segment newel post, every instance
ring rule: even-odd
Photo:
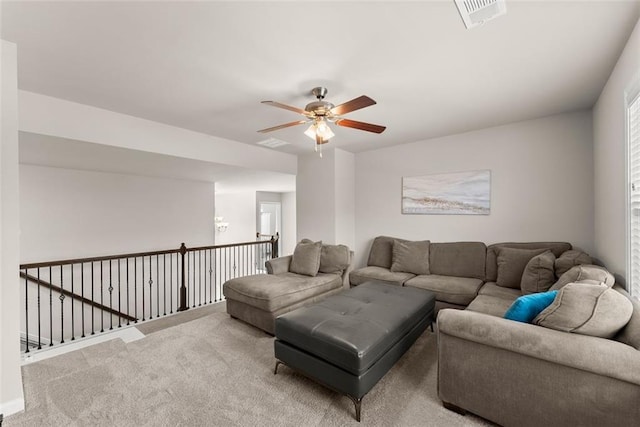
[[[180,297],[178,311],[183,311],[188,310],[187,297],[186,280],[185,261],[185,257],[187,249],[184,243],[181,243],[180,249],[179,249],[181,257],[181,278]]]
[[[279,254],[278,253],[278,247],[279,233],[275,233],[277,234],[274,236],[272,235],[270,240],[271,246],[271,250],[272,258],[278,258]]]

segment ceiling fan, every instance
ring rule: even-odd
[[[335,135],[331,130],[327,123],[329,122],[334,123],[339,126],[357,129],[375,133],[382,133],[387,127],[343,118],[341,116],[350,112],[377,104],[374,100],[364,95],[353,99],[337,106],[323,99],[329,91],[324,87],[316,87],[310,92],[318,99],[306,105],[304,109],[299,108],[273,101],[262,101],[262,103],[268,105],[292,111],[300,114],[306,118],[300,120],[264,129],[257,131],[261,133],[265,133],[302,124],[311,123],[311,125],[305,132],[305,134],[316,141],[316,148],[324,144]]]

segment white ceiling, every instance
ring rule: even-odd
[[[472,30],[466,30],[452,1],[401,1],[191,2],[2,2],[1,38],[18,43],[19,88],[252,144],[271,136],[291,143],[275,150],[296,153],[312,150],[312,141],[303,135],[304,125],[263,135],[255,130],[299,119],[295,113],[259,104],[261,100],[274,100],[301,107],[313,99],[308,93],[314,86],[325,85],[330,90],[327,99],[336,105],[366,93],[379,104],[347,115],[354,119],[388,126],[381,136],[347,128],[336,129],[331,145],[354,152],[405,143],[593,106],[640,15],[640,1],[544,1],[530,2],[507,0],[507,15]]]

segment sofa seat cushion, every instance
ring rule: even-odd
[[[392,272],[387,268],[372,266],[359,269],[350,272],[349,276],[351,285],[359,285],[369,281],[374,280],[396,285],[401,286],[408,280],[416,276],[412,273],[400,272]]]
[[[340,274],[329,274],[319,273],[316,277],[311,277],[288,272],[277,275],[267,275],[263,274],[240,277],[227,281],[223,286],[223,293],[227,299],[233,299],[268,312],[272,312],[295,303],[327,292],[342,286],[342,280]]]
[[[522,292],[518,289],[508,288],[498,286],[495,282],[486,282],[481,288],[476,298],[468,305],[467,310],[488,314],[493,316],[502,317],[518,297],[522,296]]]
[[[454,304],[467,305],[476,297],[483,281],[479,279],[436,275],[423,275],[417,276],[405,282],[405,286],[415,287],[431,291],[436,294],[436,300]]]
[[[487,295],[479,295],[471,302],[465,310],[473,311],[498,317],[503,317],[507,311],[511,306],[517,297],[510,299]]]
[[[500,298],[508,300],[512,302],[517,298],[523,295],[520,289],[508,288],[503,287],[499,286],[494,282],[486,282],[480,290],[478,294]]]

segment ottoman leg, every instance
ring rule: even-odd
[[[276,362],[274,370],[274,375],[277,375],[278,368],[281,363],[282,365],[282,362],[278,360],[276,360]]]
[[[466,410],[456,405],[443,401],[443,407],[447,409],[457,413],[463,416],[467,414]]]
[[[356,415],[356,419],[359,423],[361,420],[361,408],[362,398],[355,398],[349,395],[347,395],[354,404],[355,408]]]

